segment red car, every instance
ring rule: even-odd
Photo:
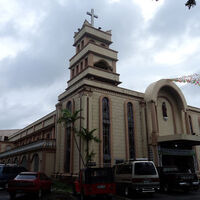
[[[112,199],[112,196],[115,195],[115,184],[113,178],[113,171],[111,167],[107,167],[103,168],[88,168],[82,169],[80,170],[78,179],[74,182],[74,192],[75,194],[79,194],[81,198],[81,200],[86,198],[90,196],[106,196],[106,199]]]
[[[7,190],[10,195],[11,199],[14,199],[17,193],[31,193],[35,195],[40,199],[42,196],[43,192],[51,191],[52,183],[52,182],[44,173],[38,172],[22,172],[16,176],[13,180],[8,183],[8,188]]]

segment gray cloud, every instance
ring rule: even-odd
[[[179,1],[167,0],[156,14],[154,18],[145,23],[139,7],[130,0],[125,0],[115,3],[110,3],[106,0],[82,1],[78,0],[70,1],[50,1],[30,0],[17,2],[19,5],[18,12],[24,11],[24,18],[33,11],[37,17],[42,16],[33,27],[24,30],[20,23],[23,18],[23,13],[16,13],[16,19],[11,18],[5,23],[0,26],[0,37],[9,37],[23,42],[27,45],[25,50],[18,53],[16,57],[7,57],[0,61],[0,89],[1,93],[0,102],[0,112],[4,114],[0,118],[0,129],[7,128],[21,128],[55,109],[55,105],[57,102],[57,96],[66,88],[69,77],[69,60],[74,54],[76,49],[72,48],[74,31],[81,27],[85,19],[90,20],[86,13],[93,7],[99,18],[95,22],[95,26],[100,27],[104,30],[112,29],[113,49],[119,51],[119,61],[117,66],[117,70],[121,75],[122,87],[126,87],[143,92],[150,83],[159,79],[182,75],[198,71],[199,61],[199,49],[188,59],[181,63],[171,66],[167,64],[160,65],[154,61],[154,55],[167,47],[172,40],[183,42],[183,37],[186,33],[192,37],[198,37],[200,24],[198,20],[200,14],[198,6],[189,12],[184,6],[184,1]],[[151,37],[156,40],[149,47],[147,44]],[[190,95],[193,93],[184,93]],[[188,69],[192,67],[192,71]]]

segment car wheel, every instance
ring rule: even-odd
[[[43,199],[42,198],[42,189],[39,189],[37,193],[37,196],[39,200]]]
[[[127,198],[129,195],[129,190],[128,186],[125,186],[124,190],[124,194]]]
[[[86,199],[84,193],[82,191],[80,195],[80,200],[85,200]]]
[[[183,191],[184,193],[188,193],[189,192],[189,188],[184,188]]]
[[[167,184],[166,183],[163,187],[163,191],[166,193],[169,192],[169,185]]]
[[[106,196],[106,198],[104,199],[108,200],[112,200],[114,198],[111,196]]]
[[[7,189],[8,188],[8,184],[7,182],[4,186],[4,189]]]
[[[49,193],[52,193],[53,191],[53,186],[52,184],[48,190]]]
[[[74,184],[73,183],[72,192],[73,190],[73,195],[76,196],[77,196],[77,194],[76,189]]]
[[[15,199],[16,194],[14,192],[10,192],[9,195],[10,195],[10,199]]]

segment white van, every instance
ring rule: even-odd
[[[114,178],[116,185],[116,190],[117,192],[121,192],[126,196],[127,196],[132,193],[137,192],[142,192],[142,193],[146,192],[152,193],[160,189],[160,187],[159,176],[156,168],[154,163],[152,161],[144,160],[135,160],[127,162],[123,163],[117,164],[114,166]]]

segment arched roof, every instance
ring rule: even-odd
[[[186,100],[182,92],[178,86],[170,80],[166,79],[162,79],[153,83],[148,86],[145,92],[145,101],[147,102],[154,101],[157,105],[157,99],[159,92],[162,88],[167,87],[179,98],[179,102],[182,108],[182,109],[186,110],[187,105]]]

